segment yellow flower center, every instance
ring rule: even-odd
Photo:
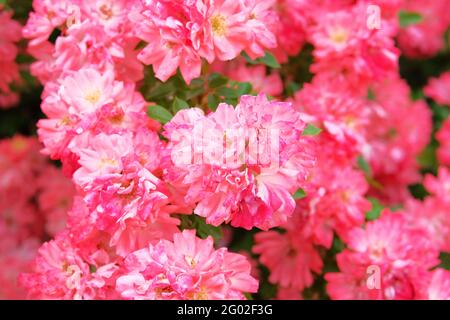
[[[224,16],[219,14],[218,14],[211,16],[211,24],[214,35],[219,36],[224,36],[226,33],[226,20]]]
[[[197,264],[197,262],[192,258],[194,257],[189,256],[185,256],[185,262],[186,260],[187,264],[191,266],[191,268],[195,268]]]
[[[341,28],[337,28],[332,31],[331,31],[329,35],[331,40],[335,43],[337,44],[341,44],[345,43],[348,39],[348,33],[345,29]]]
[[[347,115],[344,120],[345,124],[346,122],[347,127],[351,129],[355,129],[357,125],[356,119],[355,117],[351,115]]]
[[[67,116],[65,116],[60,120],[59,125],[63,126],[71,124],[71,121],[69,117]]]
[[[346,203],[348,203],[351,198],[351,192],[348,190],[344,191],[342,191],[341,194],[341,199]]]
[[[101,95],[101,91],[97,89],[91,91],[86,94],[85,99],[86,100],[92,104],[96,104],[100,99],[102,94]]]
[[[116,160],[114,159],[113,159],[104,158],[100,160],[99,167],[101,168],[107,166],[116,166],[118,164]]]
[[[187,294],[187,298],[190,300],[208,300],[208,296],[207,292],[204,287],[201,287],[199,291],[195,292],[191,292]]]

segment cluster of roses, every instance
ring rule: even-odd
[[[387,3],[392,2],[394,8],[396,3],[401,4],[404,12],[420,13],[421,17],[421,22],[416,24],[409,25],[405,28],[401,29],[398,34],[398,43],[403,53],[409,57],[416,58],[424,58],[434,56],[446,46],[446,41],[444,35],[448,28],[448,24],[450,19],[448,15],[448,3],[445,1],[434,1],[430,2],[425,0],[396,0],[392,1],[377,1]]]
[[[427,85],[424,90],[425,95],[429,97],[438,104],[438,108],[445,110],[445,107],[450,107],[450,72],[445,72],[438,78],[432,78]],[[436,139],[439,143],[439,147],[437,151],[437,157],[440,163],[446,166],[450,166],[450,118],[447,118],[442,124],[441,128],[439,130],[436,134]]]
[[[424,182],[427,191],[431,193],[423,202],[413,199],[409,199],[400,211],[392,212],[388,209],[384,210],[380,218],[366,224],[365,228],[355,228],[348,235],[348,248],[337,255],[337,262],[341,273],[327,273],[325,278],[328,282],[327,288],[330,296],[337,299],[420,299],[445,300],[449,299],[450,285],[450,271],[435,267],[440,264],[439,253],[450,251],[450,218],[448,212],[449,201],[448,190],[450,173],[447,168],[441,167],[438,177],[427,175]],[[380,278],[371,277],[373,275]]]
[[[38,133],[46,154],[62,163],[64,172],[72,178],[77,190],[65,229],[40,248],[32,272],[22,274],[19,279],[31,298],[98,299],[241,299],[259,288],[247,256],[215,248],[213,238],[199,239],[193,230],[180,231],[180,215],[196,214],[215,227],[225,224],[249,230],[258,227],[252,251],[270,272],[269,281],[278,285],[278,298],[301,298],[301,294],[322,272],[326,254],[339,239],[348,247],[336,256],[340,272],[326,273],[328,295],[333,299],[352,298],[403,299],[450,298],[450,272],[433,268],[439,264],[439,252],[449,250],[448,171],[442,166],[438,178],[427,177],[425,183],[431,195],[422,202],[412,199],[407,186],[422,181],[416,158],[429,142],[432,129],[431,112],[423,100],[411,100],[409,86],[399,77],[396,36],[407,54],[425,56],[434,54],[445,44],[436,42],[431,49],[427,44],[442,36],[450,23],[447,15],[449,2],[440,0],[427,5],[426,1],[246,0],[124,0],[70,1],[34,0],[32,13],[22,33],[29,41],[29,51],[36,59],[31,71],[44,85],[42,109],[47,117],[38,122]],[[147,104],[138,90],[144,75],[143,64],[152,66],[156,77],[165,82],[179,70],[186,82],[208,73],[207,63],[237,81],[251,81],[258,96],[241,96],[236,106],[221,102],[214,111],[195,107],[181,110],[164,127],[146,115]],[[254,60],[270,51],[281,63],[299,52],[305,42],[313,45],[312,79],[285,102],[269,99],[265,94],[282,99],[284,81],[292,80],[289,75],[267,74],[264,66],[247,66],[240,53]],[[366,213],[371,209],[368,194],[388,205],[403,205],[400,211],[385,210],[377,221],[366,222]],[[413,26],[399,26],[397,18],[403,9],[424,12],[423,21]],[[375,3],[382,12],[378,26],[367,24],[367,8]],[[439,89],[442,84],[430,85],[428,94],[435,99],[449,91]],[[368,284],[368,270],[379,270],[380,281]],[[50,39],[55,30],[60,33],[54,42]],[[311,135],[311,128],[323,131],[318,135]]]
[[[244,298],[244,292],[256,292],[258,285],[256,280],[250,276],[250,265],[244,256],[229,252],[225,249],[214,250],[212,237],[204,240],[196,238],[194,231],[179,232],[179,220],[171,214],[190,214],[199,195],[189,201],[180,195],[186,183],[178,182],[177,172],[167,172],[171,165],[170,146],[158,137],[159,124],[146,115],[147,104],[136,90],[136,82],[143,77],[143,68],[138,59],[145,60],[146,48],[139,54],[135,48],[141,40],[134,34],[152,34],[166,24],[174,34],[162,39],[164,49],[174,46],[169,39],[193,43],[186,35],[189,15],[196,16],[196,6],[190,2],[159,1],[144,3],[137,1],[88,1],[52,2],[34,1],[35,10],[24,29],[24,36],[30,39],[30,51],[38,60],[32,67],[32,72],[44,85],[42,108],[47,117],[38,123],[38,134],[45,147],[43,151],[53,159],[61,160],[65,173],[72,176],[78,192],[68,216],[67,228],[39,250],[33,273],[23,274],[21,280],[31,298],[76,298],[91,299],[132,298],[177,299],[200,298]],[[154,67],[156,75],[161,78],[168,64],[176,64],[171,73],[175,72],[178,57]],[[48,38],[56,26],[62,33],[52,45]],[[271,224],[271,209],[268,205],[261,223]],[[150,18],[139,18],[139,14],[151,16],[159,26],[144,25]],[[226,7],[234,12],[243,8],[229,1]],[[150,15],[154,8],[166,16]],[[220,25],[222,17],[216,17],[209,20]],[[185,12],[187,16],[183,22],[175,20]],[[260,52],[255,38],[254,52]],[[149,31],[142,33],[140,27]],[[181,62],[187,61],[183,55]],[[293,208],[292,198],[289,204]]]
[[[269,231],[256,234],[253,251],[260,255],[260,261],[271,270],[269,281],[279,285],[278,296],[282,298],[301,298],[300,292],[313,284],[314,275],[322,272],[324,258],[321,247],[331,251],[335,234],[349,247],[336,256],[340,273],[325,274],[328,295],[334,299],[406,299],[445,298],[449,296],[450,273],[443,270],[428,272],[439,263],[439,251],[446,251],[442,238],[450,226],[446,211],[429,209],[425,215],[420,203],[404,212],[384,212],[379,220],[365,224],[365,214],[372,206],[364,196],[369,195],[379,198],[385,205],[401,205],[412,202],[407,185],[419,182],[421,178],[416,158],[428,143],[432,128],[431,113],[423,100],[412,101],[407,84],[399,77],[397,63],[399,52],[394,46],[393,38],[405,31],[397,25],[397,13],[404,3],[378,1],[381,12],[389,14],[384,17],[379,30],[369,30],[365,25],[364,14],[367,4],[362,1],[357,4],[346,5],[341,3],[320,12],[307,32],[306,40],[314,45],[312,70],[315,74],[312,81],[295,94],[293,102],[305,120],[324,130],[317,139],[317,163],[306,190],[307,197],[297,201],[294,217],[283,227],[286,232]],[[379,267],[380,286],[373,286],[366,281],[372,266]],[[358,170],[357,165],[363,159],[367,160],[371,172]],[[439,220],[439,230],[420,231],[435,221]],[[440,24],[448,28],[448,19],[441,15]],[[411,218],[418,211],[423,217],[421,222]]]
[[[0,70],[3,70],[0,74],[0,108],[8,108],[16,104],[20,98],[12,89],[13,84],[20,81],[19,68],[18,64],[16,63],[16,59],[18,52],[17,42],[21,39],[21,25],[16,21],[12,19],[12,12],[4,9],[0,3],[0,23],[2,27],[0,31]]]
[[[75,192],[72,182],[68,179],[39,152],[41,147],[36,138],[26,138],[22,136],[14,136],[13,138],[0,140],[0,236],[2,240],[0,246],[0,267],[2,271],[0,275],[0,299],[24,298],[24,291],[17,286],[17,277],[20,272],[30,271],[29,266],[39,246],[47,239],[54,236],[64,229],[66,214],[71,205]],[[23,188],[25,182],[27,187]]]

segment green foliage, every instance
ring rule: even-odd
[[[224,76],[218,73],[214,73],[210,75],[208,80],[209,86],[209,88],[214,89],[221,87],[227,84],[228,83],[228,79]]]
[[[376,99],[374,91],[370,88],[369,87],[367,94],[367,99],[370,101],[374,101]]]
[[[162,124],[166,124],[168,122],[172,119],[172,115],[168,110],[163,107],[159,105],[149,105],[147,111],[148,116],[155,120],[156,120]]]
[[[7,9],[12,9],[14,13],[13,18],[21,22],[22,22],[23,25],[28,18],[29,13],[32,9],[32,0],[0,0],[0,3],[4,5]]]
[[[232,105],[236,105],[242,95],[252,94],[252,87],[250,83],[233,81],[218,73],[214,73],[208,76],[193,79],[190,84],[186,84],[184,80],[179,72],[165,82],[158,80],[154,75],[152,68],[146,68],[145,73],[145,79],[141,88],[141,92],[147,101],[155,102],[158,107],[153,110],[149,108],[149,116],[159,121],[164,124],[175,114],[179,111],[191,107],[199,107],[206,111],[209,110],[215,111],[219,103],[224,102]]]
[[[247,300],[254,300],[252,294],[248,293],[244,293],[244,297],[245,296]]]
[[[450,253],[446,252],[442,252],[440,255],[440,259],[441,263],[440,263],[439,267],[448,270],[450,270]]]
[[[335,235],[333,239],[332,247],[331,250],[335,253],[339,253],[344,250],[345,246],[344,242],[337,236]]]
[[[371,209],[367,212],[366,213],[366,220],[369,221],[375,220],[379,218],[384,207],[376,198],[370,197],[367,199],[370,201],[371,205]]]
[[[417,158],[417,160],[421,167],[426,170],[430,171],[434,171],[438,168],[438,163],[436,155],[437,143],[431,143],[425,148]]]
[[[420,23],[423,19],[423,17],[418,13],[414,12],[410,12],[402,10],[398,13],[398,15],[399,23],[402,28],[407,27],[416,24]]]
[[[191,107],[198,107],[206,111],[216,110],[218,103],[225,102],[236,106],[241,95],[253,93],[251,84],[233,81],[218,73],[209,74],[206,67],[203,75],[187,84],[179,73],[164,82],[156,79],[151,67],[145,67],[145,76],[140,90],[147,101],[156,103],[148,108],[148,115],[163,124],[168,122],[178,111]],[[19,133],[28,135],[35,134],[37,120],[45,117],[39,109],[41,89],[36,80],[27,72],[21,71],[23,82],[11,88],[22,95],[20,105],[14,109],[0,110],[0,136],[4,137]],[[273,55],[267,52],[264,57],[253,60],[244,53],[244,57],[250,65],[265,65],[269,73],[271,68],[277,68],[282,78],[284,85],[283,98],[292,97],[306,83],[311,81],[312,77],[310,70],[313,46],[306,44],[297,56],[291,57],[281,66]],[[450,50],[447,31],[447,48],[431,59],[414,60],[401,57],[400,62],[401,75],[408,83],[412,90],[412,99],[425,99],[422,90],[431,77],[435,77],[450,69]],[[222,230],[229,226],[215,227],[206,223],[204,218],[193,215],[179,215],[181,222],[181,229],[195,229],[199,237],[204,238],[212,236],[217,244],[222,237]],[[254,243],[253,237],[257,230],[234,229],[232,239],[229,247],[231,251],[237,252],[244,250],[250,253]],[[335,236],[330,250],[318,249],[323,259],[325,272],[333,272],[338,270],[335,259],[336,255],[345,248],[345,244]],[[434,138],[418,158],[422,171],[436,173],[438,164],[436,158],[437,141]],[[264,267],[260,267],[261,271],[260,291],[254,295],[247,295],[248,299],[255,298],[271,299],[277,295],[277,287],[268,281],[269,271]],[[32,0],[0,0],[0,4],[14,9],[14,17],[24,23],[31,9]],[[450,110],[427,99],[428,104],[433,113],[434,133],[440,128],[444,120],[448,118]],[[304,291],[305,298],[327,298],[323,275],[315,277],[313,285]],[[422,22],[422,17],[419,13],[402,11],[398,16],[401,27],[406,27]],[[364,173],[371,186],[377,188],[381,187],[374,179],[370,165],[363,157],[359,157],[356,164]],[[379,218],[383,206],[376,198],[367,198],[371,203],[371,208],[366,214],[366,220],[371,221]],[[422,184],[410,185],[410,191],[415,198],[422,199],[428,195]],[[441,253],[441,267],[450,270],[450,253]],[[309,124],[303,134],[313,136],[320,133],[321,129]],[[22,53],[16,58],[20,64],[30,64],[34,59]],[[293,199],[302,199],[307,195],[302,188],[293,193]],[[376,100],[373,90],[367,90],[367,100]],[[55,41],[60,31],[56,29],[50,37],[50,41]],[[140,50],[147,44],[142,40],[135,48]],[[21,41],[21,52],[25,52],[26,41]],[[90,272],[95,272],[95,266],[89,266]]]
[[[357,162],[358,168],[362,170],[365,174],[367,176],[371,177],[372,175],[372,171],[369,164],[362,155],[357,158]]]
[[[189,108],[189,104],[184,100],[181,99],[177,97],[175,97],[175,98],[172,105],[172,110],[175,114],[179,111],[183,109],[187,109]]]
[[[230,249],[235,252],[244,251],[251,252],[253,245],[254,241],[253,238],[254,234],[258,231],[256,229],[248,230],[250,231],[243,229],[234,229],[233,232],[233,236],[231,241],[229,245]]]
[[[180,230],[191,229],[195,229],[197,236],[203,239],[208,238],[206,237],[211,236],[214,240],[217,243],[223,236],[221,227],[216,227],[206,223],[205,218],[199,216],[194,214],[188,215],[179,215],[181,222],[180,226]]]
[[[306,197],[307,195],[305,191],[301,188],[300,188],[294,193],[293,198],[296,200],[298,200]]]
[[[216,89],[214,94],[219,98],[220,102],[225,102],[232,105],[236,105],[238,103],[239,99],[242,95],[249,95],[252,91],[252,87],[250,83],[246,82],[241,83],[241,82],[232,81],[228,81],[227,85],[219,87]]]
[[[156,78],[151,67],[147,67],[145,70],[145,79],[141,88],[141,92],[147,101],[155,102],[157,104],[165,107],[172,106],[175,98],[186,101],[190,100],[194,100],[200,96],[205,92],[205,81],[201,78],[193,79],[189,85],[186,83],[179,72],[174,76],[170,78],[165,82],[163,82]]]
[[[321,133],[322,129],[318,128],[311,124],[307,124],[307,125],[302,134],[304,136],[315,136]]]
[[[91,264],[89,264],[89,270],[91,274],[96,272],[97,271],[97,267],[95,265]]]
[[[290,81],[286,84],[285,91],[286,96],[291,97],[293,97],[296,92],[301,88],[300,84],[297,84],[299,83],[292,81]]]
[[[427,196],[429,195],[429,194],[423,185],[424,184],[413,184],[415,185],[410,185],[408,188],[411,194],[414,198],[422,200]]]
[[[208,97],[208,106],[212,111],[216,111],[216,109],[218,105],[220,102],[220,97],[216,94],[210,94]]]
[[[261,64],[265,65],[271,68],[277,69],[281,67],[280,65],[274,56],[269,52],[265,52],[265,56],[255,59],[257,60],[252,60],[248,55],[247,53],[243,52],[242,55],[247,62],[252,65]]]
[[[275,298],[277,294],[277,286],[269,282],[268,278],[270,273],[268,269],[263,266],[259,266],[260,272],[260,280],[258,293],[255,296],[256,300],[257,299],[267,300]]]
[[[359,156],[357,159],[357,163],[356,164],[359,169],[364,173],[366,180],[368,183],[372,188],[381,190],[384,187],[373,177],[373,173],[371,168],[369,164],[363,156]]]
[[[447,70],[450,70],[450,50],[440,52],[438,55],[437,55],[429,59],[423,59],[419,60],[415,59],[410,59],[404,56],[400,56],[400,73],[402,78],[406,80],[408,84],[411,88],[413,92],[417,91],[421,91],[428,82],[431,77],[436,77]]]
[[[297,91],[302,88],[304,83],[311,82],[313,75],[310,70],[311,65],[313,61],[313,57],[312,54],[313,50],[313,46],[309,44],[306,44],[298,55],[294,57],[289,57],[288,62],[282,65],[280,72],[285,84],[285,96],[291,96]],[[293,83],[289,89],[286,84],[290,84],[288,83]]]

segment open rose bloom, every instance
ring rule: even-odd
[[[450,299],[450,1],[446,0],[41,0],[9,1],[0,2],[0,299],[202,300],[289,299],[349,299],[406,300]]]

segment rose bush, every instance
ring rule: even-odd
[[[0,136],[0,260],[0,299],[239,299],[450,299],[450,117],[450,88],[449,1],[395,0],[57,0],[4,1],[0,1]]]

